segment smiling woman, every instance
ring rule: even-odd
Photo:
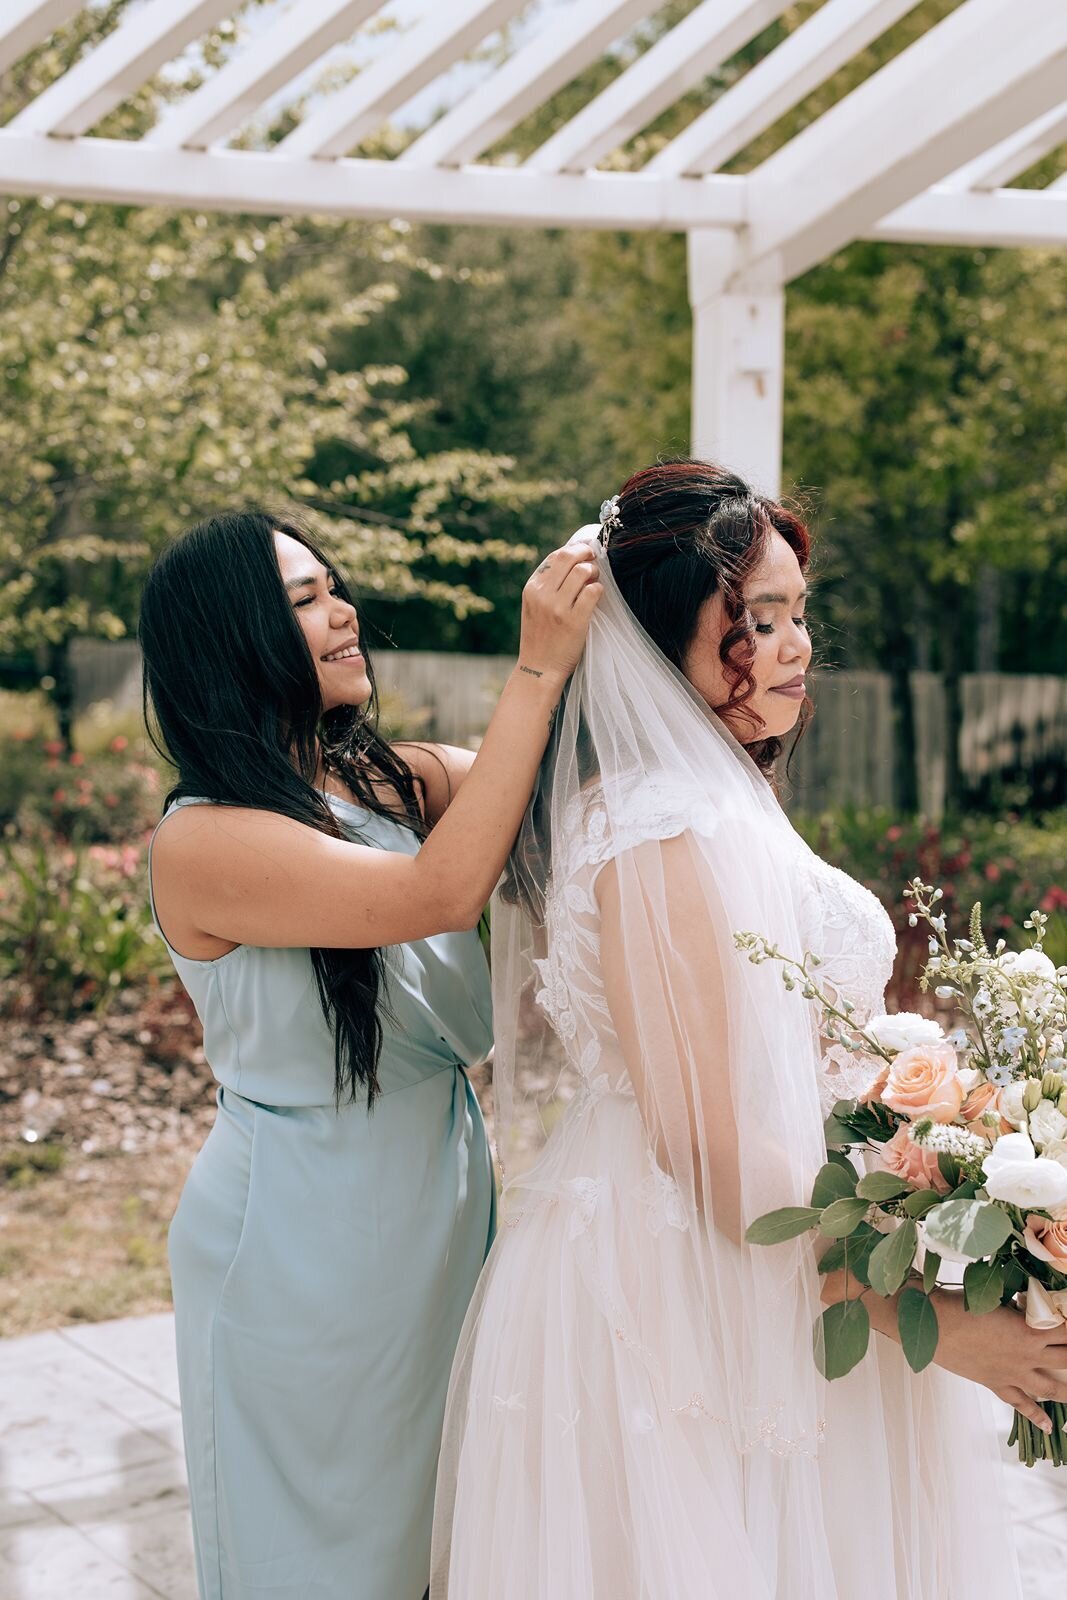
[[[525,586],[520,655],[477,757],[441,746],[393,747],[377,733],[373,668],[360,643],[359,615],[343,574],[296,522],[253,511],[210,518],[169,547],[147,580],[140,626],[147,720],[178,773],[148,855],[154,916],[204,1026],[204,1049],[218,1083],[218,1117],[189,1177],[169,1234],[182,1404],[200,1590],[204,1599],[418,1600],[426,1588],[436,1461],[448,1372],[466,1306],[494,1232],[495,1200],[487,1139],[466,1070],[492,1046],[488,975],[475,927],[522,817],[561,689],[578,658],[601,590],[586,548],[553,553]]]

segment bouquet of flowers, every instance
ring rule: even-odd
[[[898,1328],[905,1357],[914,1371],[921,1371],[935,1355],[939,1328],[931,1294],[945,1261],[961,1263],[966,1310],[978,1316],[1024,1296],[1027,1321],[1046,1330],[1067,1319],[1067,966],[1057,969],[1041,947],[1048,919],[1038,910],[1023,925],[1033,933],[1029,948],[1014,953],[1001,938],[991,952],[983,937],[979,904],[972,911],[968,938],[950,938],[938,906],[944,893],[915,878],[905,893],[914,906],[909,921],[929,925],[929,956],[919,986],[953,1002],[965,1024],[946,1036],[936,1020],[909,1013],[875,1017],[862,1027],[854,1022],[854,1007],[819,988],[817,957],[807,952],[800,961],[754,933],[735,933],[735,943],[754,962],[779,961],[785,985],[817,1003],[830,1047],[870,1067],[870,1085],[858,1099],[838,1101],[826,1124],[828,1159],[815,1178],[809,1207],[787,1207],[756,1219],[745,1235],[752,1244],[774,1244],[814,1229],[830,1242],[818,1265],[821,1272],[843,1269],[858,1291],[826,1310],[817,1325],[816,1356],[827,1379],[842,1376],[863,1359],[871,1326],[862,1295],[898,1296]],[[1027,1466],[1044,1457],[1061,1466],[1067,1459],[1067,1405],[1046,1404],[1053,1429],[1048,1436],[1016,1412],[1011,1438]],[[848,1151],[862,1152],[862,1171],[849,1159]]]

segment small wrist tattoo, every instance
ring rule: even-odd
[[[543,671],[531,668],[520,664],[519,671],[525,674],[540,678],[544,676]]]

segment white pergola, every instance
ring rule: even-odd
[[[227,144],[321,58],[381,11],[385,0],[295,0],[137,141],[90,136],[102,118],[238,8],[233,0],[142,0],[112,34],[0,129],[0,192],[236,211],[615,230],[653,229],[686,233],[694,333],[692,448],[735,464],[773,493],[780,473],[785,284],[852,240],[1052,247],[1067,245],[1067,178],[1044,190],[1012,189],[1010,182],[1067,139],[1067,0],[968,0],[745,176],[723,175],[720,167],[916,6],[917,0],[830,0],[638,170],[601,170],[601,164],[787,10],[786,0],[703,0],[521,164],[483,159],[509,132],[658,7],[647,0],[574,0],[547,10],[513,53],[394,160],[358,159],[349,152],[524,9],[525,0],[437,0],[346,86],[316,97],[304,120],[268,153]],[[83,9],[75,0],[6,0],[0,13],[0,72]]]

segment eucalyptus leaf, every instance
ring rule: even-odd
[[[849,1172],[835,1162],[829,1161],[819,1171],[814,1181],[810,1202],[813,1207],[826,1207],[836,1199],[853,1196],[856,1192],[857,1184],[856,1173],[849,1168]]]
[[[819,1224],[822,1211],[817,1207],[793,1207],[779,1208],[755,1220],[746,1231],[745,1238],[747,1243],[761,1245],[773,1245],[795,1238]]]
[[[839,1270],[844,1267],[846,1259],[846,1252],[848,1241],[844,1239],[833,1240],[819,1258],[817,1266],[819,1274],[826,1274]]]
[[[990,1256],[1012,1235],[1012,1224],[1009,1215],[993,1202],[970,1199],[948,1199],[932,1211],[923,1222],[926,1238],[935,1249],[940,1245],[946,1250],[976,1259]]]
[[[1026,1289],[1028,1281],[1028,1275],[1019,1262],[1012,1258],[1002,1263],[1004,1272],[1005,1284],[1004,1290],[1005,1296],[1013,1296]]]
[[[961,1167],[957,1158],[945,1152],[940,1152],[937,1157],[937,1162],[940,1173],[951,1189],[955,1189],[961,1180]]]
[[[926,1215],[942,1198],[935,1189],[923,1189],[914,1192],[907,1196],[902,1203],[905,1213],[909,1216],[917,1219]]]
[[[875,1229],[865,1224],[851,1236],[843,1241],[847,1251],[846,1267],[848,1272],[866,1287],[870,1287],[869,1268],[870,1258],[883,1236]]]
[[[942,1258],[932,1250],[926,1249],[923,1265],[923,1292],[929,1295],[936,1282],[937,1276],[942,1264]]]
[[[846,1149],[860,1142],[858,1137],[844,1120],[833,1113],[826,1119],[824,1126],[824,1139],[829,1153]]]
[[[818,1224],[820,1231],[831,1238],[840,1238],[851,1234],[865,1218],[869,1207],[869,1201],[854,1197],[845,1197],[832,1202],[823,1209]]]
[[[898,1328],[905,1357],[913,1371],[920,1372],[930,1363],[936,1351],[939,1333],[935,1307],[926,1293],[909,1286],[902,1292],[898,1305]]]
[[[893,1232],[885,1236],[871,1254],[868,1269],[871,1288],[882,1297],[894,1294],[904,1282],[913,1262],[918,1242],[917,1226],[913,1220],[907,1219]]]
[[[870,1333],[869,1315],[861,1300],[851,1299],[830,1306],[816,1322],[814,1330],[814,1344],[816,1363],[825,1377],[831,1380],[845,1375],[861,1361],[868,1348]]]
[[[963,1280],[966,1308],[972,1314],[981,1315],[992,1311],[1001,1304],[1005,1286],[1004,1270],[998,1261],[972,1261],[964,1270]]]
[[[855,1181],[859,1175],[853,1164],[842,1150],[828,1150],[828,1161],[832,1162],[839,1166],[851,1176]]]
[[[891,1200],[908,1192],[910,1187],[907,1182],[896,1175],[881,1169],[865,1174],[856,1185],[856,1194],[873,1202],[882,1203]]]

